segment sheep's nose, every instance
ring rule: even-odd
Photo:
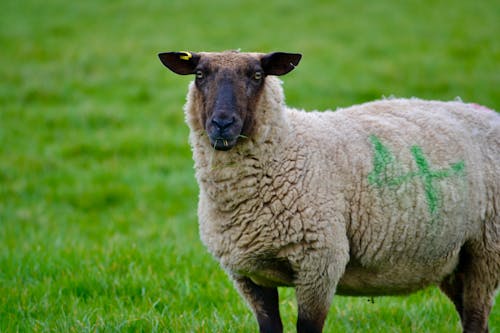
[[[223,130],[227,128],[232,125],[235,121],[235,118],[233,117],[229,117],[231,118],[213,118],[212,120],[212,124],[216,126],[219,130]]]

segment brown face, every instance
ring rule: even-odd
[[[214,148],[220,150],[229,150],[234,146],[240,136],[249,136],[252,129],[254,110],[264,83],[264,74],[259,60],[253,57],[232,59],[226,59],[222,57],[217,59],[202,58],[195,70],[195,84],[202,97],[204,109],[201,115],[202,121],[211,143]]]
[[[161,62],[177,74],[195,74],[195,86],[202,99],[201,108],[199,116],[212,146],[218,150],[229,150],[237,144],[239,137],[251,137],[254,123],[255,109],[264,85],[266,75],[283,75],[292,70],[299,62],[301,55],[277,52],[268,54],[258,54],[233,52],[211,53],[167,52],[159,55]]]

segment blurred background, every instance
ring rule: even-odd
[[[448,100],[458,98],[500,110],[500,0],[472,0],[288,1],[181,0],[71,1],[3,0],[0,13],[0,332],[71,332],[157,332],[253,332],[257,326],[251,314],[215,261],[208,255],[199,240],[196,215],[197,194],[182,107],[190,77],[175,76],[159,63],[157,53],[167,51],[217,51],[231,49],[262,52],[286,51],[304,54],[298,69],[283,78],[288,105],[306,109],[332,109],[390,96]],[[406,298],[378,298],[374,304],[363,298],[335,298],[325,331],[460,332],[459,320],[450,302],[434,288]],[[296,306],[292,290],[280,290],[285,330],[293,330]],[[491,332],[500,332],[500,310],[497,303],[490,318]]]

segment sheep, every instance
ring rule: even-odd
[[[297,332],[321,332],[334,294],[374,296],[407,294],[437,284],[453,303],[459,315],[464,332],[488,332],[488,317],[500,279],[500,117],[496,112],[475,104],[391,98],[326,112],[306,112],[285,106],[282,84],[277,77],[292,71],[302,58],[300,54],[277,52],[265,54],[227,51],[219,53],[168,52],[159,54],[160,61],[175,74],[196,76],[190,84],[185,110],[199,191],[198,217],[201,240],[227,273],[255,315],[261,332],[282,332],[277,287],[295,287],[298,308]]]

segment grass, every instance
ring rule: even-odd
[[[300,51],[305,55],[299,68],[285,78],[288,104],[308,109],[335,108],[391,95],[449,100],[458,96],[500,110],[499,1],[333,1],[317,0],[304,3],[282,0],[257,3],[227,0],[203,1],[65,1],[5,0],[0,13],[0,231],[0,332],[255,332],[255,321],[222,271],[205,250],[198,238],[196,215],[197,191],[181,108],[189,78],[174,76],[161,67],[155,53],[171,50],[219,50],[223,49]],[[416,332],[459,332],[459,321],[450,303],[434,288],[403,298],[376,298],[374,305],[365,298],[335,298],[325,331]],[[294,330],[296,307],[292,290],[283,289],[281,305],[286,331]],[[500,309],[497,304],[490,317],[491,332],[500,332]]]

